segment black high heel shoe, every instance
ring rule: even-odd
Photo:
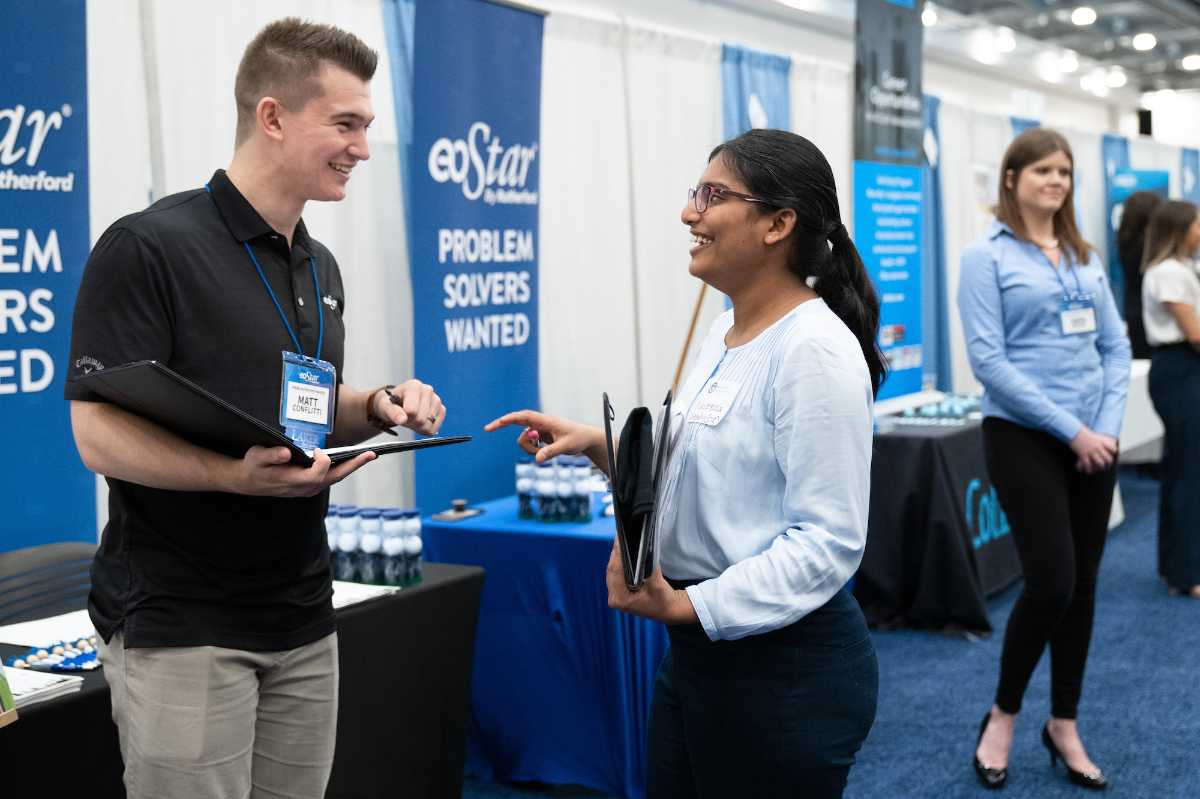
[[[983,765],[976,754],[973,760],[974,770],[981,784],[987,789],[999,789],[1005,784],[1008,772],[1007,768],[989,768]],[[990,708],[983,718],[977,740],[977,749],[990,720]]]
[[[1093,775],[1071,769],[1048,733],[1048,724],[1043,727],[1041,739],[1050,756],[1052,769],[1054,768],[1058,759],[1062,759],[1064,767],[1068,773],[1069,780],[1073,783],[1082,787],[1095,790],[1105,790],[1108,786],[1107,777],[1098,769]]]

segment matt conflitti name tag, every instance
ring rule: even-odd
[[[686,421],[712,426],[719,424],[732,406],[741,384],[733,381],[714,379],[703,388],[693,404]]]

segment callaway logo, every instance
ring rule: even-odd
[[[104,366],[101,362],[90,356],[82,356],[75,361],[74,365],[77,370],[81,370],[84,374],[88,374],[94,371],[104,370]]]
[[[327,306],[332,310],[337,311],[338,307],[338,300],[330,295],[325,295],[322,299],[323,303]]]

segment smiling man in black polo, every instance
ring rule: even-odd
[[[312,467],[289,466],[287,449],[254,447],[239,460],[202,449],[67,382],[76,445],[87,467],[109,479],[110,518],[93,566],[89,611],[101,637],[130,797],[322,797],[332,764],[337,711],[337,649],[324,522],[329,487],[376,457],[370,452],[335,467],[318,450]],[[235,153],[227,171],[218,170],[205,186],[170,196],[113,224],[98,241],[87,264],[74,313],[71,374],[153,358],[271,425],[279,422],[283,368],[289,358],[327,379],[332,407],[318,407],[315,419],[329,426],[330,444],[353,444],[396,424],[430,435],[441,426],[446,411],[432,387],[411,379],[388,392],[355,390],[341,382],[345,299],[338,264],[326,248],[310,237],[300,216],[307,200],[342,200],[353,169],[369,157],[366,130],[374,117],[368,88],[378,57],[355,36],[337,28],[287,19],[267,25],[247,47],[236,77],[238,123]]]

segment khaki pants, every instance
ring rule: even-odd
[[[121,632],[100,645],[124,762],[124,781],[129,799],[233,799],[283,797],[322,799],[333,761],[336,732],[338,677],[337,634],[289,651],[263,653],[213,647],[145,648],[124,649]]]

